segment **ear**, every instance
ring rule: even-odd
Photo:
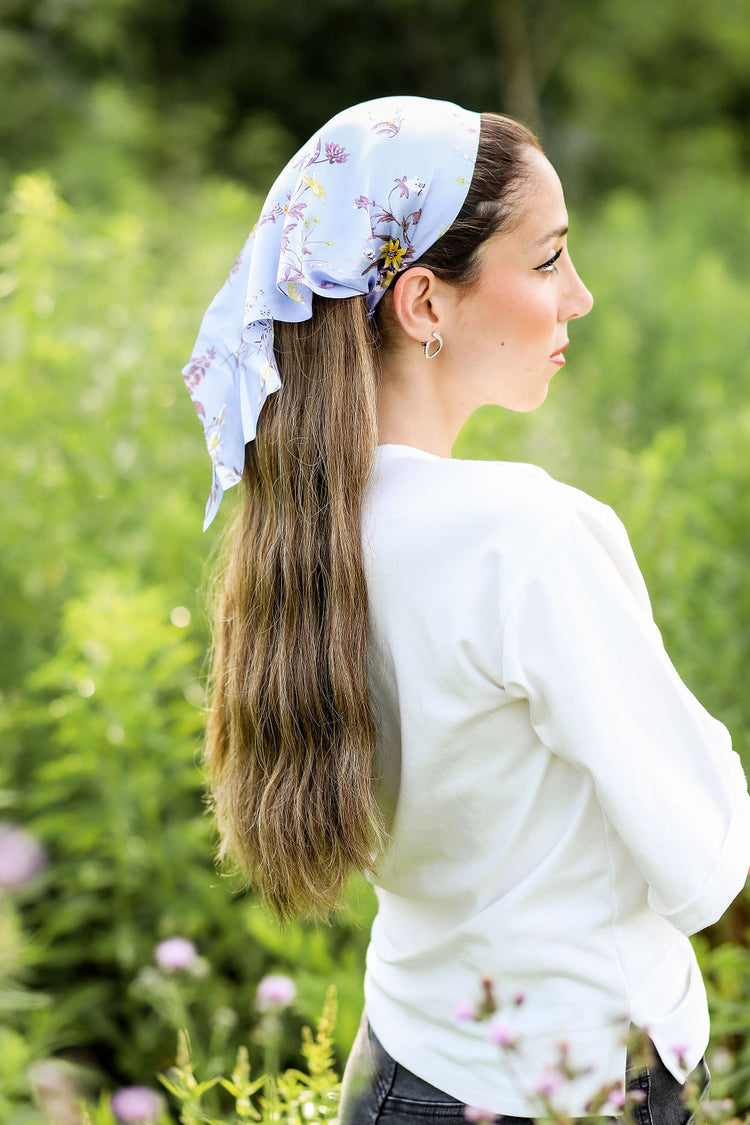
[[[440,323],[440,305],[439,294],[444,286],[427,267],[413,266],[400,275],[394,286],[392,298],[393,313],[404,332],[411,338],[421,343],[431,339],[433,331],[438,330]]]

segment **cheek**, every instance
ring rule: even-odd
[[[543,351],[550,346],[550,340],[554,338],[556,323],[556,308],[546,295],[533,290],[518,293],[505,309],[503,318],[497,325],[507,352],[513,353],[533,351],[539,349]]]
[[[553,286],[535,276],[530,279],[513,274],[509,276],[493,276],[478,299],[466,301],[461,310],[457,337],[465,360],[480,364],[488,361],[528,366],[534,366],[538,351],[545,355],[556,341],[557,307]]]

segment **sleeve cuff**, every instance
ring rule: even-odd
[[[750,797],[746,791],[739,794],[735,805],[727,834],[718,860],[710,876],[697,896],[690,902],[670,912],[660,911],[653,895],[649,894],[649,904],[667,919],[676,929],[688,936],[697,932],[716,922],[746,885],[750,864]]]

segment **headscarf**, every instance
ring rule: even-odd
[[[479,139],[480,116],[448,102],[408,96],[378,98],[342,111],[321,128],[284,168],[269,192],[260,215],[223,286],[206,311],[192,355],[182,373],[203,427],[213,467],[213,482],[205,513],[204,531],[213,520],[225,490],[241,479],[246,443],[255,438],[257,418],[267,397],[281,386],[273,348],[273,319],[296,323],[312,317],[312,293],[336,299],[365,295],[369,316],[396,274],[418,259],[452,224],[463,204],[472,179]]]

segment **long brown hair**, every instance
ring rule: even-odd
[[[244,498],[227,533],[216,612],[206,763],[221,836],[220,857],[231,857],[277,918],[285,920],[299,914],[327,916],[338,903],[347,875],[354,870],[374,872],[385,835],[372,784],[375,725],[369,698],[367,660],[367,594],[361,544],[361,504],[377,448],[377,321],[368,321],[364,296],[342,300],[314,297],[312,319],[298,324],[274,322],[275,350],[283,387],[265,403],[255,440],[246,447]],[[532,133],[512,119],[483,114],[479,150],[470,190],[455,222],[419,261],[445,280],[469,287],[477,278],[479,245],[513,221],[518,187],[528,175],[527,149],[540,147]]]

